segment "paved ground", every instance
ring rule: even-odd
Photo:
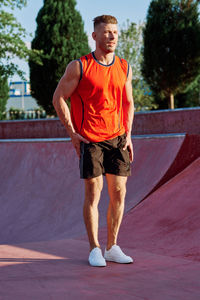
[[[70,143],[65,141],[20,141],[12,142],[5,141],[0,143],[0,180],[1,184],[0,197],[0,299],[6,300],[17,299],[101,299],[166,300],[200,300],[200,242],[199,238],[200,228],[199,214],[200,186],[200,159],[197,154],[199,148],[185,145],[186,135],[176,135],[174,136],[139,137],[134,139],[135,157],[135,162],[132,167],[132,174],[128,182],[126,206],[126,210],[120,233],[119,242],[124,250],[135,258],[134,264],[122,265],[111,263],[105,268],[93,268],[88,265],[88,245],[82,219],[82,201],[83,185],[78,178],[78,161]],[[100,205],[101,221],[100,239],[104,248],[106,240],[105,219],[108,198],[105,187],[102,196],[102,200]],[[187,165],[181,171],[181,163],[180,154],[183,150],[191,155]],[[158,184],[164,177],[166,182],[158,188]]]

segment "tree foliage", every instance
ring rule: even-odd
[[[3,77],[0,76],[0,120],[1,120],[5,119],[6,115],[5,110],[6,112],[6,107],[7,101],[9,97],[9,90],[8,81],[6,77],[5,76]]]
[[[26,59],[24,60],[32,59],[35,61],[40,62],[38,52],[29,50],[25,44],[24,40],[27,35],[26,31],[16,19],[13,15],[12,11],[15,7],[20,9],[26,5],[26,0],[0,0],[0,77],[5,76],[7,77],[12,75],[17,72],[23,78],[23,73],[16,64],[13,63],[13,58],[17,57],[21,59]]]
[[[45,0],[43,6],[40,10],[37,17],[37,27],[34,38],[32,42],[32,49],[42,49],[44,54],[43,60],[43,66],[39,66],[32,62],[30,62],[30,78],[32,95],[43,108],[50,114],[54,113],[54,109],[52,105],[52,97],[56,87],[69,62],[89,52],[88,39],[86,34],[84,31],[84,25],[80,13],[75,9],[76,1],[74,0]]]
[[[158,97],[165,98],[173,97],[173,95],[184,92],[188,85],[192,83],[200,73],[200,25],[198,7],[198,1],[186,0],[152,0],[148,11],[146,25],[144,29],[144,45],[143,52],[144,58],[142,66],[142,73],[154,94]]]
[[[132,67],[133,74],[133,78],[132,82],[133,86],[133,93],[136,110],[139,110],[143,108],[147,108],[149,109],[156,108],[151,92],[143,77],[141,73],[141,65],[143,57],[142,52],[143,40],[142,33],[144,25],[140,24],[136,25],[136,24],[127,20],[120,29],[119,35],[118,46],[116,50],[116,54],[121,57],[125,58]]]
[[[185,93],[177,94],[176,97],[176,101],[177,107],[195,107],[200,106],[200,74],[188,87],[184,92]]]

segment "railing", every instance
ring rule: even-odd
[[[39,109],[33,110],[27,110],[27,111],[16,109],[11,109],[7,112],[6,113],[6,119],[9,120],[18,120],[35,119],[45,119],[47,117],[46,112],[45,110],[37,110]]]

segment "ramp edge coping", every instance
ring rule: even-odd
[[[68,142],[72,140],[69,138],[27,138],[25,139],[0,139],[0,143],[25,143],[32,142],[30,143],[37,142]],[[132,139],[143,139],[162,138],[171,138],[184,137],[187,135],[184,133],[177,134],[177,133],[175,134],[160,134],[142,135],[132,135]]]

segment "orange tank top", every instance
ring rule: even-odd
[[[97,60],[93,52],[85,56],[84,56],[79,59],[81,70],[81,74],[80,81],[76,89],[71,96],[71,116],[74,128],[75,128],[76,132],[92,142],[98,142],[111,139],[123,134],[125,130],[123,123],[122,97],[129,70],[129,64],[124,60],[114,55],[113,62],[109,65],[103,65]]]

